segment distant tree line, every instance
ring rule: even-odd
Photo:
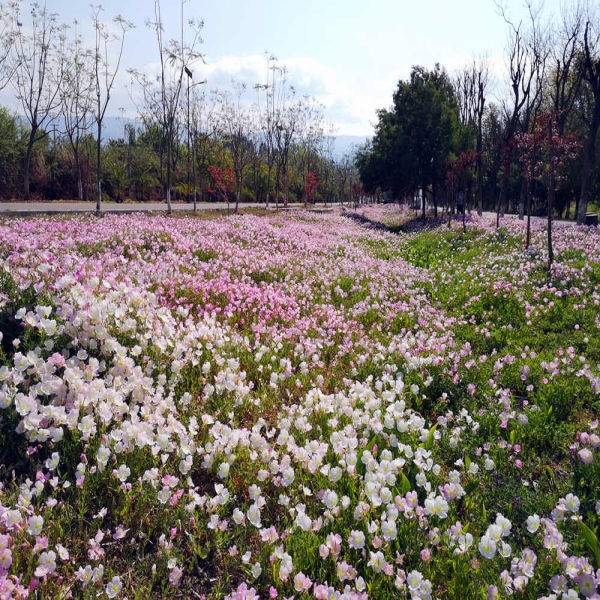
[[[600,20],[596,6],[585,0],[565,3],[563,14],[547,16],[533,1],[526,2],[528,17],[516,23],[499,4],[498,11],[508,30],[506,84],[504,89],[493,88],[490,64],[486,58],[476,59],[452,76],[440,64],[430,70],[420,66],[413,67],[409,79],[399,81],[390,108],[379,110],[374,138],[357,152],[356,163],[365,192],[384,198],[417,203],[425,215],[425,205],[453,214],[459,196],[469,209],[496,211],[499,219],[507,210],[515,213],[570,217],[584,223],[590,200],[600,199],[600,167],[596,158],[600,120]]]
[[[202,21],[186,18],[181,0],[181,39],[167,39],[159,0],[154,0],[154,14],[147,24],[155,34],[160,71],[156,78],[134,70],[128,70],[138,114],[135,121],[124,120],[122,137],[107,140],[104,131],[106,114],[123,59],[127,34],[134,25],[119,16],[103,22],[101,6],[92,6],[91,18],[96,36],[90,48],[77,32],[77,23],[67,26],[44,5],[15,1],[0,7],[0,89],[13,89],[19,107],[15,113],[0,106],[0,198],[95,200],[98,209],[103,200],[166,200],[170,211],[172,198],[192,202],[217,199],[235,202],[252,201],[265,203],[353,201],[361,194],[353,154],[338,158],[333,153],[334,129],[324,118],[322,106],[311,97],[297,97],[285,66],[274,56],[266,53],[267,80],[250,89],[235,84],[232,91],[205,91],[199,76],[204,58],[200,52]]]

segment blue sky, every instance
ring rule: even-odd
[[[504,49],[507,29],[492,0],[304,0],[293,2],[286,0],[188,0],[184,4],[185,20],[194,17],[204,20],[203,43],[200,47],[206,58],[206,65],[198,64],[194,70],[194,79],[207,79],[208,89],[228,87],[233,79],[251,86],[264,82],[266,75],[265,49],[276,55],[280,64],[287,65],[290,80],[300,95],[313,95],[325,105],[325,118],[334,123],[338,134],[371,135],[377,108],[387,107],[399,79],[407,79],[412,65],[423,65],[431,69],[437,61],[451,73],[477,56],[487,55],[496,74],[496,93],[501,93]],[[103,0],[105,21],[119,14],[137,25],[126,37],[125,54],[118,87],[107,112],[118,117],[121,108],[131,115],[133,109],[126,90],[129,80],[125,70],[132,67],[149,73],[156,67],[158,53],[155,38],[145,23],[154,14],[154,0]],[[88,0],[47,0],[47,7],[67,23],[79,19],[78,29],[91,45],[91,10]],[[176,0],[161,0],[166,37],[180,38],[180,3]],[[519,0],[504,0],[508,12],[517,20],[525,15],[523,2]],[[545,0],[545,13],[559,15],[560,0]]]

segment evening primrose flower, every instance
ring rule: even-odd
[[[569,512],[578,513],[580,505],[580,500],[575,494],[570,493],[565,496],[564,501],[562,498],[561,500],[564,505]]]
[[[310,588],[312,586],[312,582],[309,577],[300,572],[294,577],[294,590],[300,593],[307,592]]]
[[[111,599],[115,597],[120,593],[122,588],[122,584],[119,576],[114,576],[111,580],[106,586],[105,590],[107,595]]]
[[[383,536],[386,541],[391,541],[397,538],[397,530],[396,523],[392,520],[387,520],[382,523],[381,528]]]
[[[530,516],[527,519],[527,529],[530,533],[534,533],[539,529],[540,525],[540,519],[539,515],[535,514]]]
[[[496,551],[496,542],[492,538],[485,534],[481,539],[478,546],[479,551],[481,555],[488,559],[492,559],[495,555]]]
[[[348,539],[348,544],[351,549],[360,549],[364,548],[365,544],[365,536],[363,532],[356,530],[352,530]]]
[[[507,537],[510,533],[512,526],[511,522],[498,512],[496,518],[496,523],[501,529],[501,533],[502,537]]]
[[[230,470],[230,464],[227,462],[223,462],[219,467],[218,473],[218,477],[222,479],[226,479],[228,477]]]
[[[234,510],[233,515],[233,519],[236,525],[241,525],[244,523],[245,519],[244,513],[238,508],[236,507]]]
[[[258,578],[261,574],[262,572],[262,568],[259,562],[255,562],[251,569],[251,574],[254,579]]]
[[[174,566],[170,573],[169,578],[169,583],[174,586],[177,586],[179,583],[183,572],[181,568],[178,566]]]
[[[580,450],[579,450],[578,454],[582,463],[585,464],[589,464],[593,463],[593,454],[588,448],[584,448]]]
[[[574,579],[578,587],[581,594],[585,597],[590,597],[595,594],[596,590],[596,581],[593,575],[589,573],[582,573]]]
[[[408,585],[409,589],[415,591],[419,589],[423,581],[423,576],[418,570],[413,570],[407,575],[406,580],[406,584]]]
[[[370,557],[368,562],[368,566],[372,568],[375,573],[379,573],[385,568],[387,564],[384,557],[383,552],[380,551],[376,552],[370,552]]]
[[[53,452],[50,458],[49,458],[45,461],[45,465],[46,467],[49,471],[53,471],[58,465],[60,461],[60,457],[58,452]]]
[[[125,529],[123,525],[118,525],[115,529],[115,531],[113,535],[113,539],[115,540],[119,540],[124,538],[129,530],[130,529]]]
[[[45,577],[48,575],[53,573],[56,569],[56,554],[53,550],[42,552],[38,560],[38,566],[35,571],[35,577]]]
[[[257,503],[253,503],[249,508],[247,512],[246,511],[246,516],[249,522],[257,528],[261,528],[261,514],[260,509]]]
[[[458,540],[458,548],[455,549],[455,554],[463,554],[469,550],[472,547],[474,539],[472,534],[467,533],[463,535],[459,535]]]
[[[76,572],[75,575],[76,580],[82,583],[83,587],[86,587],[91,580],[93,572],[92,573],[92,568],[90,565],[86,565],[85,568],[80,566]]]
[[[131,471],[127,465],[123,464],[121,464],[118,469],[114,472],[115,476],[123,483],[126,482],[131,473]]]
[[[43,528],[44,520],[42,516],[36,515],[32,515],[28,520],[27,532],[34,536],[39,536]]]

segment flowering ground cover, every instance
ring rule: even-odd
[[[0,598],[447,598],[503,598],[516,593],[528,598],[600,598],[600,470],[598,416],[600,405],[600,236],[594,229],[558,226],[555,235],[556,263],[547,273],[542,225],[534,227],[532,248],[523,251],[523,224],[510,220],[499,229],[475,217],[466,225],[405,234],[391,233],[411,217],[395,207],[362,207],[360,215],[292,213],[207,220],[143,215],[0,220],[0,482]]]

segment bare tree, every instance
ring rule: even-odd
[[[277,149],[276,144],[276,115],[279,109],[276,101],[281,99],[276,88],[277,82],[276,74],[279,70],[276,56],[265,50],[267,61],[267,78],[265,84],[258,84],[254,86],[258,93],[257,100],[260,117],[260,130],[264,139],[263,152],[267,169],[267,187],[265,199],[266,208],[269,208],[270,195],[273,169],[275,165]],[[265,98],[264,111],[261,110],[261,91],[265,91]]]
[[[533,0],[527,0],[526,5],[528,10],[529,22],[527,27],[521,22],[517,24],[511,20],[502,6],[496,2],[498,11],[509,28],[508,53],[508,72],[510,96],[503,104],[506,122],[503,144],[503,173],[497,209],[497,225],[507,207],[510,172],[515,146],[514,136],[519,126],[527,129],[532,116],[541,105],[543,82],[548,53],[547,35],[540,17],[540,8],[535,6]]]
[[[94,58],[92,52],[83,48],[81,37],[76,34],[75,38],[66,49],[65,56],[65,68],[60,88],[60,92],[63,133],[68,140],[73,152],[78,188],[78,199],[83,201],[84,197],[81,157],[81,141],[91,127],[93,116],[94,68]],[[73,26],[78,26],[76,21]]]
[[[324,129],[323,106],[312,97],[306,96],[300,104],[300,109],[298,135],[299,165],[303,183],[303,189],[306,189],[306,183],[308,174],[316,169],[318,160],[317,159],[321,152],[324,136]],[[307,198],[305,193],[304,198],[304,206],[307,206]]]
[[[553,32],[552,37],[549,78],[548,84],[551,110],[554,116],[555,135],[561,140],[565,132],[565,127],[580,93],[583,76],[583,71],[577,63],[581,53],[582,37],[584,28],[583,11],[583,4],[579,1],[568,8],[564,7],[560,24]],[[554,169],[549,169],[548,198],[548,229],[551,233],[551,222],[556,184],[554,180],[555,173]],[[528,202],[528,240],[530,225],[530,196]],[[551,239],[548,246],[551,247]]]
[[[275,105],[273,128],[276,153],[275,163],[276,167],[276,192],[281,188],[284,206],[287,206],[289,187],[288,169],[290,150],[298,129],[300,112],[298,103],[294,102],[295,91],[293,87],[287,85],[287,69],[285,66],[277,69],[279,77],[279,83],[277,88],[277,97],[274,101]]]
[[[254,149],[250,136],[252,132],[252,123],[249,111],[244,108],[242,98],[246,88],[242,85],[234,85],[235,93],[223,92],[219,94],[221,104],[220,109],[220,117],[222,121],[222,131],[225,137],[224,141],[230,152],[233,165],[233,170],[235,181],[235,193],[236,199],[235,212],[238,211],[240,198],[242,193],[244,176],[252,161]]]
[[[477,209],[480,216],[483,211],[483,174],[482,161],[483,139],[483,117],[485,110],[486,96],[490,83],[491,77],[489,64],[487,58],[483,57],[474,61],[457,74],[455,86],[459,107],[460,121],[475,128],[476,142],[477,202]]]
[[[11,12],[3,5],[0,5],[0,90],[4,89],[11,79],[16,64],[10,60],[13,45],[16,35],[14,28],[15,23],[20,30],[23,24],[18,21],[14,22]]]
[[[577,216],[577,222],[582,225],[585,221],[591,186],[592,173],[596,160],[596,144],[600,122],[600,33],[597,19],[592,19],[591,14],[585,25],[584,42],[582,53],[583,67],[583,77],[591,94],[591,113],[587,121],[587,138],[584,145],[581,188]]]
[[[335,167],[334,152],[336,127],[331,121],[325,124],[325,132],[323,152],[323,186],[325,191],[324,196],[324,204],[327,205],[327,195],[331,192],[334,172],[335,172]]]
[[[354,158],[356,150],[351,148],[350,150],[346,152],[339,162],[337,162],[336,167],[338,183],[339,195],[340,200],[343,206],[346,199],[350,207],[351,202],[351,195],[352,181],[358,178],[355,173]]]
[[[170,39],[167,43],[164,39],[164,32],[160,0],[155,0],[155,12],[154,21],[149,21],[148,26],[154,30],[159,51],[160,61],[160,71],[158,84],[160,100],[161,116],[161,125],[166,148],[166,178],[164,184],[166,190],[167,211],[170,215],[172,211],[171,198],[171,182],[173,166],[173,153],[175,134],[177,129],[176,118],[179,111],[184,77],[193,62],[204,57],[197,51],[197,46],[203,42],[200,33],[204,25],[203,21],[189,19],[187,23],[192,33],[190,42],[186,42],[184,38],[184,0],[181,0],[181,25],[180,40]],[[137,75],[147,90],[149,81],[144,76]]]
[[[96,97],[96,103],[94,116],[97,126],[96,154],[97,172],[97,192],[96,211],[99,212],[101,208],[102,192],[101,182],[102,178],[101,155],[102,133],[102,126],[123,54],[124,44],[126,33],[135,26],[119,15],[113,19],[113,23],[119,27],[119,33],[113,33],[107,24],[100,20],[100,12],[104,9],[100,6],[92,6],[92,15],[95,32],[94,78]],[[114,55],[114,67],[111,68],[110,57],[111,44],[115,44],[117,49]]]
[[[30,13],[31,21],[27,28],[22,25],[18,2],[12,5],[12,14],[14,38],[11,50],[11,64],[8,68],[12,75],[11,81],[21,108],[30,127],[24,163],[24,195],[27,200],[30,196],[30,169],[34,144],[46,136],[48,127],[57,117],[57,110],[60,105],[60,87],[63,75],[63,56],[58,45],[65,42],[64,26],[58,23],[57,16],[38,4],[32,3]]]
[[[193,90],[190,123],[192,139],[193,157],[192,161],[194,189],[194,210],[196,210],[196,183],[198,174],[198,187],[202,196],[211,158],[217,148],[221,147],[219,142],[221,136],[220,123],[217,112],[217,96],[214,91],[207,97],[206,93],[198,94]]]

